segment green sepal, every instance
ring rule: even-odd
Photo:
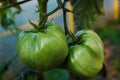
[[[41,27],[37,25],[29,20],[29,22],[36,30],[36,32],[40,32],[39,31]]]

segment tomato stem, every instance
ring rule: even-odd
[[[66,3],[68,0],[64,0],[64,2],[63,2],[62,10],[63,10],[64,31],[65,30],[65,34],[69,36],[68,39],[70,39],[71,38],[72,39],[72,43],[69,44],[69,42],[68,42],[68,45],[73,45],[74,44],[74,41],[76,43],[76,40],[75,39],[76,37],[74,36],[74,34],[70,32],[70,30],[68,29],[68,25],[67,25],[67,15],[66,14],[67,12],[73,12],[65,8]],[[68,41],[69,41],[69,40]]]
[[[63,9],[66,10],[68,12],[70,12],[77,15],[81,15],[79,14],[81,13],[73,11],[66,8]]]
[[[42,22],[42,24],[38,26],[42,26],[43,27],[43,24],[45,24],[48,18],[48,16],[47,16],[43,18],[44,15],[47,14],[47,3],[48,3],[48,0],[37,0],[38,1],[39,20],[40,20],[40,22]],[[42,18],[43,18],[43,19]],[[42,20],[41,20],[42,19]]]
[[[73,12],[65,8],[66,4],[66,2],[69,0],[64,0],[64,2],[60,1],[62,0],[57,0],[57,2],[58,6],[52,11],[48,13],[47,12],[47,4],[48,0],[38,0],[38,4],[39,4],[38,8],[39,12],[39,21],[40,19],[39,26],[42,26],[40,27],[42,28],[38,27],[40,28],[38,29],[44,29],[46,27],[44,26],[48,18],[48,16],[52,15],[54,13],[60,9],[64,10],[63,11],[63,15],[64,27],[65,33],[67,36],[67,34],[71,35],[71,34],[67,26],[67,22],[66,15],[67,12]]]
[[[52,11],[48,13],[43,15],[41,18],[39,25],[43,25],[44,22],[45,24],[44,20],[45,18],[51,15],[60,9],[62,8],[59,6],[57,7]]]
[[[70,33],[68,29],[67,22],[67,17],[66,19],[67,16],[66,15],[67,11],[65,10],[66,0],[64,0],[62,8],[63,12],[63,16],[64,26],[65,33],[66,35],[69,34],[70,36]]]

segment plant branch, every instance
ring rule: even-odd
[[[66,16],[66,12],[67,11],[63,10],[63,17],[64,25],[65,33],[66,35],[69,31],[68,32],[67,21]]]
[[[59,6],[57,7],[52,11],[44,15],[43,16],[41,19],[40,23],[39,24],[40,26],[43,22],[45,17],[47,17],[51,15],[60,9],[62,8]]]
[[[26,1],[15,2],[17,3],[10,4],[4,7],[1,7],[0,10],[1,11],[8,8],[19,5],[25,3],[29,1],[33,1],[31,0],[24,0]]]
[[[66,1],[68,0],[64,0],[62,7],[63,12],[63,16],[64,26],[65,33],[66,35],[69,34],[70,36],[70,33],[68,29],[67,22],[66,14],[67,12],[65,9]]]
[[[47,14],[47,4],[48,0],[38,0],[39,8],[39,9],[41,12],[40,11],[41,15],[40,14],[41,18],[46,12]]]
[[[66,10],[68,12],[74,13],[75,14],[80,15],[80,13],[73,11],[70,10],[66,8],[63,9]]]
[[[48,18],[48,16],[44,17],[45,14],[47,14],[47,6],[48,0],[38,0],[38,6],[39,4],[38,9],[39,13],[39,17],[40,23],[39,21],[39,26],[43,26],[41,27],[44,28],[44,24],[45,24]],[[41,21],[41,19],[42,19],[42,20]]]

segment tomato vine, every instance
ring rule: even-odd
[[[101,70],[103,66],[104,54],[104,50],[102,41],[99,37],[94,31],[90,30],[83,30],[79,31],[75,34],[74,34],[71,32],[70,31],[67,24],[67,12],[69,12],[76,13],[66,8],[66,5],[69,0],[63,0],[65,1],[59,0],[57,0],[57,6],[55,9],[48,13],[47,10],[47,6],[48,0],[38,0],[38,6],[39,18],[39,22],[37,25],[29,21],[32,26],[34,27],[20,33],[17,40],[17,45],[18,55],[25,64],[37,70],[42,74],[44,73],[42,72],[58,67],[64,67],[65,64],[65,68],[69,69],[71,73],[76,74],[77,76],[81,75],[87,77],[91,77],[97,75],[97,73]],[[64,27],[64,31],[60,28],[62,27],[57,24],[52,22],[47,22],[49,16],[51,15],[62,8],[63,14]],[[95,61],[95,64],[91,62]],[[55,57],[60,57],[58,58]],[[25,56],[24,54],[25,52]]]
[[[48,16],[52,15],[54,13],[60,9],[62,9],[63,13],[63,15],[64,27],[65,33],[66,35],[71,33],[69,32],[67,24],[66,13],[69,12],[73,12],[65,8],[67,3],[65,3],[69,0],[64,0],[64,2],[60,1],[62,0],[57,0],[57,2],[58,6],[52,11],[48,13],[47,13],[46,9],[47,11],[47,4],[48,0],[38,0],[39,8],[38,6],[39,14],[39,21],[40,19],[39,25],[44,27],[45,22],[46,23]],[[40,7],[44,5],[46,7]]]

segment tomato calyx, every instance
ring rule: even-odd
[[[35,29],[24,31],[27,33],[31,32],[34,33],[42,32],[42,33],[46,32],[45,29],[46,28],[38,25],[37,25],[34,23],[30,21],[29,22],[34,28]]]
[[[40,29],[39,31],[33,30],[29,30],[23,31],[26,33],[38,33],[39,32],[46,33],[45,29]]]
[[[81,38],[83,37],[81,36],[85,34],[85,33],[78,36],[75,36],[74,34],[74,38],[72,38],[71,42],[69,39],[68,41],[68,45],[71,46],[75,45],[76,44],[80,44],[84,42]]]

